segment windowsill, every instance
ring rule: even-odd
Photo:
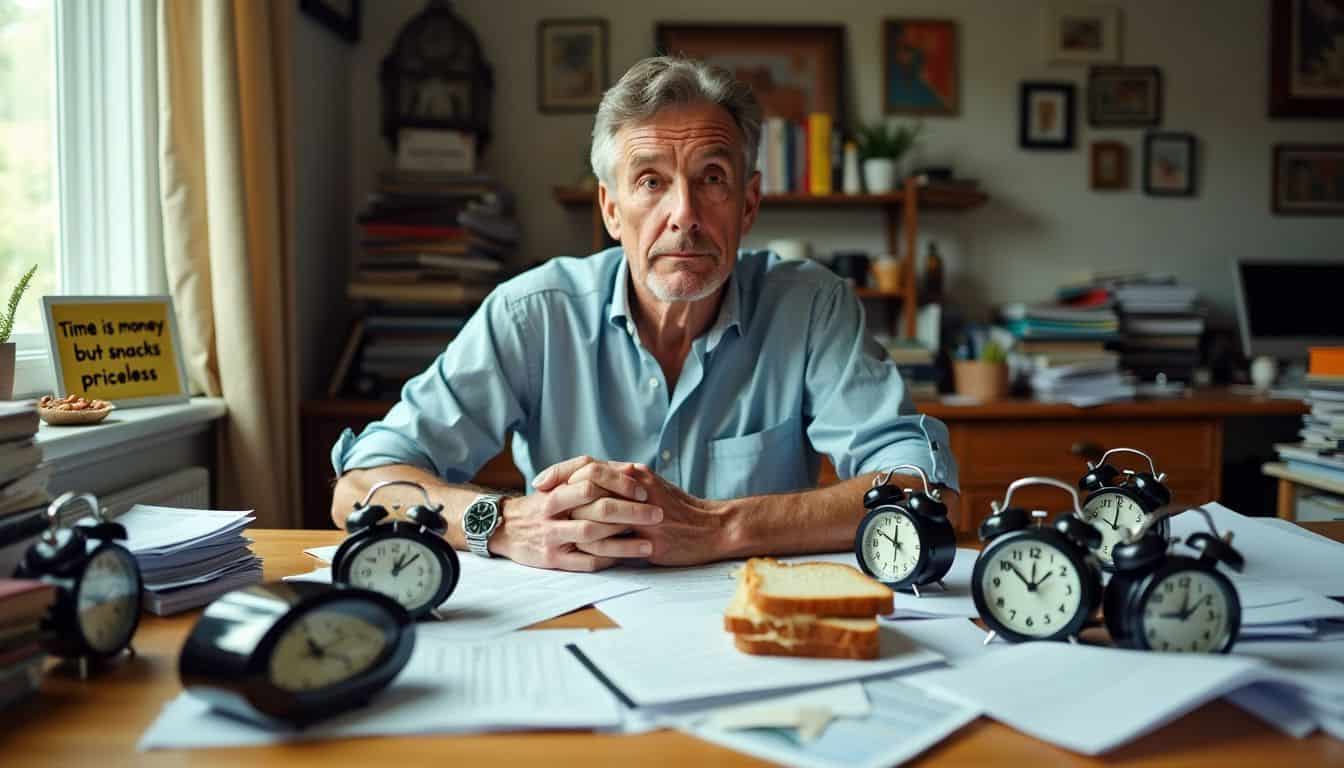
[[[195,397],[189,403],[116,409],[103,421],[93,425],[55,426],[41,423],[34,441],[43,448],[44,462],[63,470],[117,456],[126,456],[131,449],[206,431],[212,423],[228,414],[223,398]]]

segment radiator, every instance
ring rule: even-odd
[[[202,509],[210,507],[210,472],[202,467],[188,467],[158,478],[99,496],[99,502],[108,517],[114,519],[128,510],[135,504],[142,504]]]

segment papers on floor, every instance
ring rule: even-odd
[[[883,619],[932,618],[956,617],[969,618],[978,616],[971,593],[971,576],[978,553],[973,549],[958,548],[952,567],[944,578],[942,589],[934,584],[920,590],[920,596],[899,592],[895,596],[895,610],[892,616]]]
[[[572,611],[606,599],[644,589],[642,583],[600,574],[574,573],[531,568],[498,558],[486,559],[473,556],[459,557],[461,575],[455,591],[435,612],[440,621],[421,624],[421,637],[429,635],[441,640],[475,640],[498,636]],[[331,582],[331,568],[321,568],[286,580]]]
[[[300,730],[272,730],[214,712],[187,692],[170,701],[139,742],[139,749],[253,746],[295,741],[378,735],[473,732],[505,730],[615,728],[620,722],[620,709],[610,695],[564,648],[564,643],[587,633],[556,630],[520,633],[488,642],[465,643],[447,642],[418,631],[415,649],[406,667],[389,688],[375,696],[369,705]]]
[[[146,609],[158,615],[166,615],[205,605],[224,593],[259,582],[262,578],[262,563],[249,548],[250,540],[243,536],[246,527],[254,520],[250,511],[226,511],[162,507],[137,504],[115,520],[128,530],[127,545],[139,563],[144,583],[143,603]]]

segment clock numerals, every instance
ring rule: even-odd
[[[1228,623],[1229,597],[1215,576],[1200,570],[1179,570],[1165,576],[1148,591],[1141,612],[1144,628],[1142,634],[1151,649],[1178,652],[1212,652],[1222,648],[1232,631]]]
[[[355,552],[348,572],[350,584],[380,592],[396,600],[410,611],[421,608],[437,594],[440,584],[446,577],[435,554],[424,543],[406,538],[398,538],[369,545]]]
[[[870,572],[881,581],[892,583],[904,580],[910,577],[918,567],[922,546],[917,528],[906,515],[892,511],[877,514],[868,520],[866,534],[862,538],[862,557]]]
[[[1078,611],[1086,609],[1081,605],[1081,577],[1068,556],[1054,545],[1034,538],[1012,540],[999,546],[988,555],[990,559],[981,569],[982,576],[977,584],[990,615],[986,618],[1017,634],[1029,637],[1050,637],[1070,623]]]

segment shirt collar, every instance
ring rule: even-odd
[[[725,294],[715,321],[705,335],[706,341],[706,352],[711,352],[715,349],[729,329],[736,328],[741,333],[740,317],[741,313],[740,281],[736,273],[741,260],[736,260],[734,269],[727,281]],[[608,320],[612,325],[625,330],[633,336],[634,327],[629,304],[629,272],[627,258],[622,254],[615,275],[608,314]]]

